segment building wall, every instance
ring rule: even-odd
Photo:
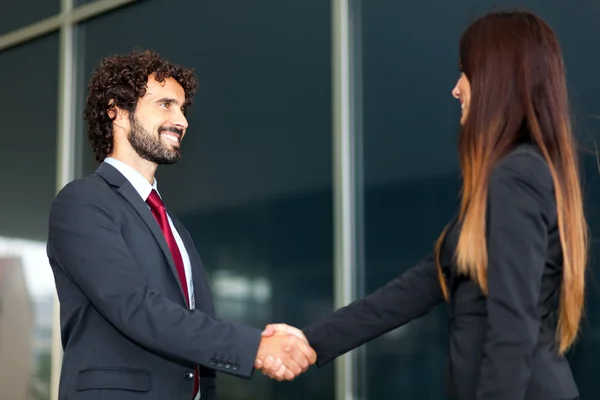
[[[16,258],[0,257],[0,399],[23,400],[30,400],[30,377],[32,373],[32,349],[31,340],[34,324],[33,311],[29,296],[22,263],[20,259]]]
[[[260,327],[273,321],[302,326],[327,315],[334,308],[336,221],[334,164],[342,149],[334,146],[333,61],[332,2],[320,0],[191,2],[186,0],[145,0],[108,10],[78,23],[74,32],[75,73],[58,88],[60,35],[55,31],[3,50],[0,36],[0,104],[11,116],[4,121],[3,145],[0,149],[0,178],[7,193],[0,197],[0,236],[44,242],[46,235],[47,211],[56,188],[61,186],[62,156],[57,156],[59,106],[72,77],[76,101],[65,113],[74,113],[76,147],[73,174],[79,178],[97,168],[87,144],[85,128],[81,117],[88,76],[103,56],[138,48],[153,48],[175,62],[196,68],[200,88],[189,116],[190,128],[183,143],[184,161],[158,171],[159,188],[169,206],[190,231],[209,271],[220,316]],[[509,1],[469,0],[458,2],[435,0],[426,2],[378,1],[350,1],[358,38],[353,64],[358,92],[352,117],[358,126],[356,138],[357,238],[358,265],[353,271],[360,294],[369,293],[407,269],[432,250],[433,243],[454,212],[460,183],[456,149],[460,108],[449,94],[458,76],[458,39],[469,22],[487,10],[518,5]],[[443,304],[426,316],[369,343],[357,353],[357,371],[352,379],[354,395],[362,399],[400,398],[443,399],[443,373],[447,347],[447,313]],[[518,2],[545,17],[556,30],[563,45],[576,131],[581,139],[588,216],[594,241],[600,226],[600,216],[596,200],[600,185],[594,151],[599,134],[600,87],[598,46],[600,5],[589,1],[525,0]],[[248,382],[219,374],[220,398],[227,400],[331,398],[344,394],[331,366],[312,370],[292,383],[274,383],[259,374]],[[580,343],[569,355],[583,398],[592,397],[599,390],[591,372],[600,353],[600,325],[599,292],[593,283],[600,268],[593,240],[587,314]],[[59,0],[28,0],[11,4],[0,16],[0,35],[58,13]],[[38,317],[36,345],[47,350],[48,326]],[[108,1],[75,0],[80,14]],[[44,317],[51,311],[42,300],[34,302]],[[42,359],[35,356],[37,376],[45,376]],[[30,348],[22,353],[44,353]]]

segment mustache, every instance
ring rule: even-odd
[[[180,136],[180,138],[183,134],[183,130],[175,127],[170,126],[172,127],[162,127],[158,128],[158,133],[160,134],[166,132],[174,133]]]

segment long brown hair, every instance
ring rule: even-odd
[[[488,14],[475,22],[463,33],[460,43],[460,60],[462,69],[471,84],[471,98],[468,114],[459,139],[459,156],[463,181],[459,219],[463,223],[456,251],[456,261],[459,272],[470,277],[487,294],[487,270],[488,258],[485,234],[486,206],[489,179],[494,165],[523,139],[530,140],[538,146],[547,162],[554,182],[559,230],[563,256],[563,273],[557,336],[559,352],[564,353],[576,339],[584,306],[585,270],[587,259],[587,227],[584,214],[575,144],[570,123],[569,106],[562,55],[558,39],[550,27],[540,18],[528,12],[504,12]],[[439,276],[444,295],[448,300],[448,290],[438,262]],[[437,241],[438,259],[445,230]]]

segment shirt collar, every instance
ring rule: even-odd
[[[128,180],[144,201],[146,201],[150,194],[153,189],[158,193],[157,186],[157,181],[155,177],[152,185],[136,170],[130,166],[121,161],[111,157],[108,157],[103,161],[109,164],[116,168]]]

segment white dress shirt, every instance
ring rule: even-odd
[[[145,203],[153,188],[158,194],[156,178],[153,183],[152,186],[140,173],[130,166],[114,158],[108,157],[104,161],[116,168],[120,172],[121,172],[139,194]],[[194,287],[192,277],[191,264],[190,259],[182,240],[173,223],[170,216],[167,214],[169,224],[182,257],[183,261],[187,284],[188,291],[190,298],[190,309],[195,309],[195,304]]]

